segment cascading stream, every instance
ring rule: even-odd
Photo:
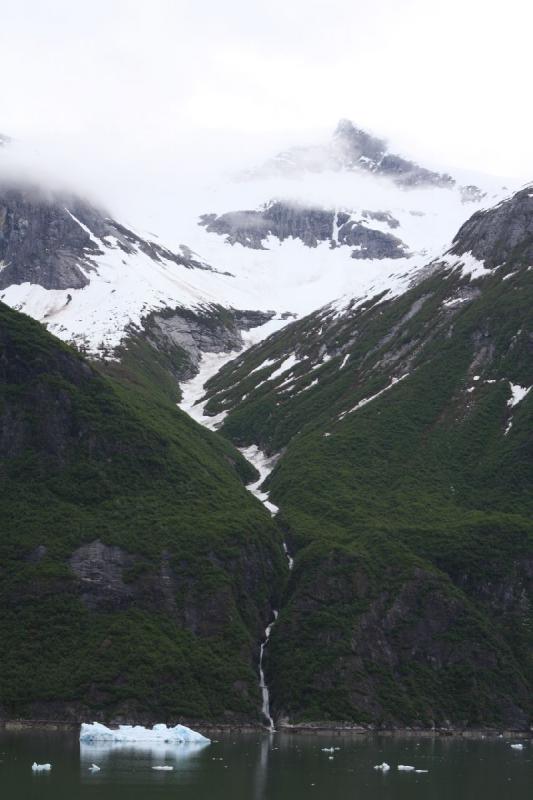
[[[262,643],[260,649],[259,667],[260,687],[262,695],[262,714],[268,722],[269,732],[275,732],[274,722],[270,714],[270,703],[269,690],[265,680],[263,665],[264,652],[270,638],[271,631],[278,617],[278,610],[273,610],[274,618],[265,630],[265,638]]]
[[[262,714],[268,722],[268,727],[270,732],[275,732],[274,722],[270,713],[270,701],[269,690],[265,680],[263,665],[264,653],[270,638],[271,632],[278,618],[278,610],[273,611],[274,618],[265,630],[265,637],[260,647],[259,669],[260,687],[262,695]],[[294,560],[290,555],[286,543],[283,541],[283,548],[288,562],[289,570],[293,570]]]
[[[223,419],[225,412],[214,417],[203,416],[205,401],[199,402],[203,394],[205,383],[214,374],[229,360],[234,357],[237,353],[226,353],[208,354],[204,353],[200,365],[200,369],[196,377],[187,382],[182,383],[182,398],[181,407],[202,424],[212,429],[216,429]],[[277,515],[279,508],[269,501],[269,494],[260,488],[274,467],[280,455],[268,456],[255,445],[244,448],[239,448],[241,453],[255,466],[259,474],[258,480],[247,486],[248,490],[263,503],[272,516]],[[265,629],[265,637],[260,646],[259,669],[259,682],[262,698],[262,713],[268,724],[269,732],[275,732],[274,723],[270,713],[270,701],[269,690],[265,680],[263,665],[265,649],[269,641],[272,629],[278,617],[278,611],[274,609],[273,614],[274,618]],[[283,542],[283,550],[287,559],[289,570],[293,569],[294,561],[288,551],[287,544]]]

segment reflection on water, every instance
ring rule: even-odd
[[[201,751],[210,746],[210,742],[187,743],[149,742],[107,742],[101,741],[92,743],[80,742],[80,759],[83,767],[84,762],[88,762],[88,765],[98,760],[103,761],[118,753],[126,757],[139,757],[144,760],[171,761],[174,766],[196,757]]]
[[[268,736],[264,736],[261,741],[258,752],[257,764],[255,772],[253,800],[263,800],[265,793],[270,750],[272,746],[273,738],[273,734],[269,732]]]
[[[210,742],[189,743],[141,742],[100,742],[90,743],[80,742],[80,764],[83,783],[97,783],[99,779],[104,782],[110,779],[125,783],[134,783],[139,781],[139,775],[143,774],[143,780],[165,781],[170,771],[152,769],[161,766],[172,767],[172,774],[181,773],[189,780],[191,772],[198,768],[200,763],[199,754],[210,746]],[[90,768],[94,763],[101,768],[96,774]]]
[[[0,788],[2,800],[154,800],[306,800],[345,800],[352,797],[361,800],[523,800],[530,797],[533,774],[533,743],[525,740],[523,750],[511,749],[512,739],[476,739],[385,736],[296,735],[284,733],[268,734],[222,734],[210,744],[126,743],[119,742],[80,744],[76,734],[27,732],[11,733],[0,732]],[[51,773],[32,774],[31,763],[52,763]],[[429,771],[422,774],[398,771],[398,763]],[[373,768],[385,760],[392,768],[386,775]],[[152,766],[172,766],[174,770],[154,771]],[[94,763],[102,768],[92,774],[89,766]]]

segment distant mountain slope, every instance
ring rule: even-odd
[[[228,364],[207,385],[207,413],[223,415],[221,430],[239,446],[255,445],[280,458],[267,484],[295,556],[295,568],[272,639],[267,670],[276,714],[293,720],[330,719],[400,724],[507,725],[525,728],[531,719],[533,678],[533,284],[532,246],[533,192],[527,188],[489,211],[476,213],[458,232],[451,251],[398,290],[338,302],[294,323]]]
[[[40,325],[0,303],[0,588],[2,657],[0,661],[0,716],[59,719],[176,720],[181,717],[216,720],[261,720],[257,669],[259,644],[284,580],[286,565],[278,534],[265,509],[246,491],[241,481],[253,478],[253,470],[231,446],[178,411],[160,386],[114,362],[115,378],[104,377],[75,352],[44,331]]]

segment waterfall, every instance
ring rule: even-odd
[[[289,570],[292,571],[294,564],[294,559],[289,554],[286,542],[283,542],[283,548],[285,555],[287,559]]]
[[[278,616],[278,610],[273,610],[274,618],[265,630],[265,637],[260,648],[259,671],[260,683],[259,683],[262,695],[262,711],[263,715],[268,722],[269,731],[273,733],[275,729],[273,720],[270,714],[270,702],[268,686],[265,681],[263,666],[264,651],[270,637],[271,631],[275,623]]]

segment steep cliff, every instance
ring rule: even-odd
[[[28,318],[0,304],[0,588],[2,656],[0,660],[0,714],[36,718],[164,719],[261,720],[257,664],[262,633],[278,600],[287,567],[278,534],[267,512],[246,490],[241,481],[253,479],[253,470],[227,442],[204,430],[169,402],[162,388],[104,377],[80,356]]]

